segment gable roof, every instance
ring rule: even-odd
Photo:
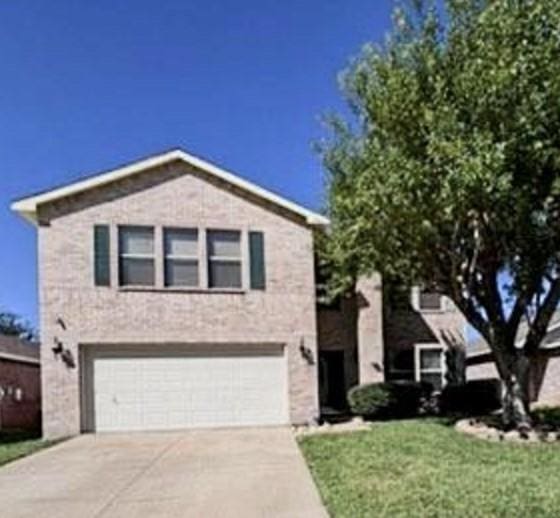
[[[324,226],[329,225],[329,220],[325,217],[271,192],[230,172],[204,160],[189,154],[179,148],[159,154],[129,164],[67,185],[14,201],[11,205],[11,209],[33,223],[37,223],[37,209],[39,205],[53,201],[76,194],[132,176],[152,168],[160,166],[176,161],[182,162],[205,172],[210,175],[264,200],[300,216],[304,218],[309,225]]]
[[[560,329],[560,309],[555,311],[549,323],[546,335],[540,345],[541,350],[557,349],[560,345],[560,341],[558,338],[558,332]],[[475,358],[490,357],[492,353],[488,344],[483,338],[479,338],[468,345],[466,350],[467,358],[474,360]],[[520,323],[515,342],[517,347],[521,347],[529,329],[528,322],[525,320]]]
[[[40,350],[39,345],[22,339],[16,336],[0,334],[0,360],[7,360],[28,363],[39,364]]]

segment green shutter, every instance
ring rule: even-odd
[[[110,234],[108,225],[94,225],[94,281],[96,286],[110,286]]]
[[[264,251],[264,236],[262,232],[249,232],[249,245],[250,267],[250,288],[256,290],[264,290],[266,282],[265,262]]]

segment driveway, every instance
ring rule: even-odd
[[[84,435],[0,468],[0,514],[2,518],[133,517],[137,518],[154,517],[287,517],[323,518],[327,516],[306,466],[290,430],[286,428],[254,428],[160,433]]]

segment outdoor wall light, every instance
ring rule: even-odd
[[[62,342],[56,337],[54,338],[55,346],[51,348],[53,352],[56,356],[60,355],[61,360],[63,361],[66,366],[70,368],[74,368],[76,364],[75,363],[74,357],[72,353],[69,349],[65,348]]]
[[[62,360],[68,368],[73,368],[76,366],[72,352],[68,349],[64,349],[62,353],[61,354],[61,358]]]
[[[56,322],[63,330],[66,330],[66,325],[62,318],[61,317],[57,317]]]
[[[51,348],[53,349],[52,350],[55,355],[62,354],[63,350],[64,350],[62,342],[56,337],[54,339],[55,346]]]
[[[305,346],[304,340],[305,339],[301,338],[300,345],[299,349],[302,356],[307,362],[310,365],[314,365],[315,363],[313,352],[309,347]]]

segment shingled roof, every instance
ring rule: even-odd
[[[553,315],[549,324],[547,334],[539,347],[543,350],[552,349],[560,346],[560,310],[557,310]],[[466,351],[468,359],[481,359],[486,356],[490,357],[492,354],[487,343],[483,338],[479,338],[467,346],[467,350]],[[527,322],[525,319],[520,325],[516,337],[516,343],[521,344],[528,333],[529,327]]]
[[[24,362],[29,363],[39,363],[40,353],[40,349],[38,344],[30,341],[24,340],[16,336],[6,335],[0,334],[0,360],[7,360]]]

